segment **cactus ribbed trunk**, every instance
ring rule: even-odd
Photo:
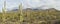
[[[23,16],[22,7],[22,2],[19,6],[19,10],[20,16],[20,22],[24,21],[23,20]]]
[[[6,1],[4,1],[4,7],[2,8],[3,14],[2,19],[3,17],[3,23],[5,21],[6,11]]]

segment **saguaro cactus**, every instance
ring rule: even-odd
[[[4,1],[4,7],[2,9],[3,15],[2,18],[3,16],[3,21],[5,21],[6,9],[6,1]]]
[[[20,22],[23,21],[23,17],[22,6],[22,2],[19,6],[20,18]]]

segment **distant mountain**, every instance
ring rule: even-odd
[[[7,12],[11,12],[12,11],[16,12],[18,9],[18,7],[14,7],[11,9],[7,9]]]
[[[40,7],[36,7],[38,8],[27,8],[22,10],[25,11],[49,11],[47,10],[52,11],[56,11],[56,9],[55,8],[43,9]],[[18,11],[18,7],[15,7],[11,10],[7,12],[17,12]]]

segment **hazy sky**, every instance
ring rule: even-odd
[[[17,6],[21,3],[23,3],[23,6],[24,8],[29,7],[39,7],[43,6],[48,7],[53,7],[59,10],[60,10],[60,0],[6,0],[7,4],[7,8],[9,9],[13,9],[15,7],[19,7]],[[1,12],[4,2],[4,0],[0,0],[0,10]]]

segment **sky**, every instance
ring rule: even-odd
[[[50,8],[54,8],[58,10],[60,10],[60,0],[6,0],[6,8],[9,9],[13,9],[14,7],[18,7],[20,3],[21,4],[22,3],[23,4],[23,8],[28,8],[35,7],[39,7],[44,6],[43,9]],[[2,8],[5,0],[0,0],[0,11],[2,11]]]

